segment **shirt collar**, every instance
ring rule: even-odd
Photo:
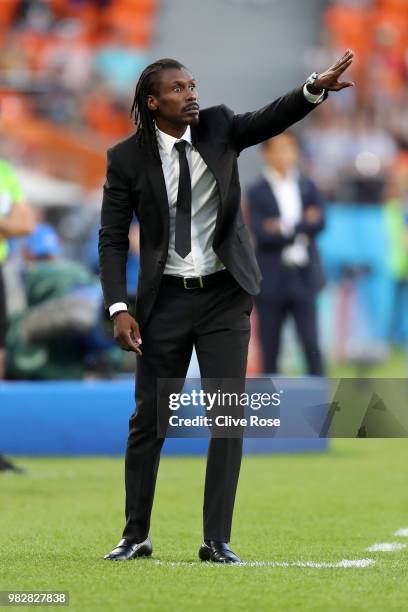
[[[173,149],[175,143],[181,140],[185,140],[187,142],[191,145],[192,143],[191,133],[191,129],[189,125],[187,127],[184,133],[181,138],[176,138],[160,130],[157,126],[157,124],[155,124],[156,133],[159,147],[161,147],[169,156]]]
[[[264,176],[268,182],[277,185],[283,182],[294,181],[298,182],[300,174],[298,168],[292,168],[287,174],[284,179],[273,167],[269,166],[265,166],[263,172]]]

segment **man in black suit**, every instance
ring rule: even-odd
[[[256,255],[263,277],[260,294],[255,298],[259,325],[259,335],[263,357],[263,372],[277,374],[281,332],[287,315],[292,315],[304,353],[309,375],[323,375],[323,368],[318,339],[316,307],[316,295],[324,283],[315,237],[324,228],[324,209],[321,196],[314,183],[298,170],[298,147],[294,134],[288,131],[262,143],[264,165],[263,176],[248,188],[247,199],[250,223],[256,244]]]
[[[337,91],[353,84],[337,80],[352,61],[353,53],[348,50],[341,59],[320,75],[314,73],[307,82],[256,112],[236,115],[224,105],[200,111],[195,79],[183,65],[171,59],[159,60],[145,69],[137,84],[132,110],[137,128],[135,134],[108,150],[107,178],[104,187],[99,245],[101,279],[106,306],[114,322],[114,335],[122,349],[136,352],[136,409],[130,419],[125,465],[126,503],[126,524],[121,541],[105,558],[112,560],[125,560],[152,554],[152,548],[148,533],[160,452],[163,442],[157,431],[157,379],[184,380],[194,345],[203,379],[245,379],[252,298],[259,290],[261,277],[241,211],[237,158],[241,151],[281,132],[306,115],[328,96],[327,90]],[[242,437],[212,437],[209,444],[204,497],[204,541],[199,552],[200,559],[224,563],[240,561],[228,546],[242,451]],[[137,216],[140,228],[140,267],[136,305],[136,321],[127,311],[125,267],[128,248],[128,232],[133,213]]]

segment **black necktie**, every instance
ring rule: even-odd
[[[191,251],[191,202],[192,198],[191,187],[191,181],[188,163],[185,150],[187,141],[181,141],[174,144],[179,153],[179,166],[180,170],[179,177],[176,213],[175,244],[175,251],[184,259]]]

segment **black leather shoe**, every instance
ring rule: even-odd
[[[125,538],[124,537],[112,551],[104,556],[105,560],[121,561],[133,559],[137,557],[149,557],[152,553],[152,544],[149,538],[140,543],[134,543]]]
[[[220,563],[240,563],[241,559],[234,553],[230,549],[227,543],[223,542],[211,541],[205,541],[201,546],[199,550],[199,558],[203,561],[208,561]]]

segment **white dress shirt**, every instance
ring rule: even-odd
[[[190,125],[186,129],[182,137],[178,139],[161,131],[156,127],[157,138],[169,204],[169,249],[164,274],[191,277],[208,275],[225,268],[214,252],[212,247],[217,215],[220,203],[218,190],[214,176],[208,168],[201,156],[192,144]],[[175,250],[176,207],[178,193],[179,171],[179,154],[174,144],[181,140],[187,141],[186,154],[190,172],[192,193],[191,210],[191,252],[183,259]]]
[[[281,233],[288,236],[293,234],[296,225],[301,221],[303,214],[303,207],[299,183],[299,172],[295,169],[289,172],[283,177],[272,168],[264,168],[264,175],[274,194],[280,213]],[[283,247],[281,255],[282,261],[288,265],[305,266],[308,261],[308,253],[307,249],[308,241],[308,237],[303,234],[296,234],[293,244]]]
[[[196,149],[192,145],[190,125],[186,129],[182,137],[178,139],[161,131],[156,127],[156,133],[165,181],[169,206],[169,249],[164,274],[178,275],[183,277],[202,276],[226,269],[213,250],[212,246],[219,203],[219,195],[215,179],[213,175]],[[175,251],[175,232],[176,208],[179,174],[179,154],[173,145],[180,140],[185,140],[188,144],[186,148],[186,155],[189,166],[192,189],[191,218],[191,253],[183,259]],[[315,95],[310,93],[304,84],[303,93],[308,102],[317,104],[323,100],[324,93]],[[119,302],[109,306],[109,313],[111,317],[117,312],[127,310],[127,304]]]

